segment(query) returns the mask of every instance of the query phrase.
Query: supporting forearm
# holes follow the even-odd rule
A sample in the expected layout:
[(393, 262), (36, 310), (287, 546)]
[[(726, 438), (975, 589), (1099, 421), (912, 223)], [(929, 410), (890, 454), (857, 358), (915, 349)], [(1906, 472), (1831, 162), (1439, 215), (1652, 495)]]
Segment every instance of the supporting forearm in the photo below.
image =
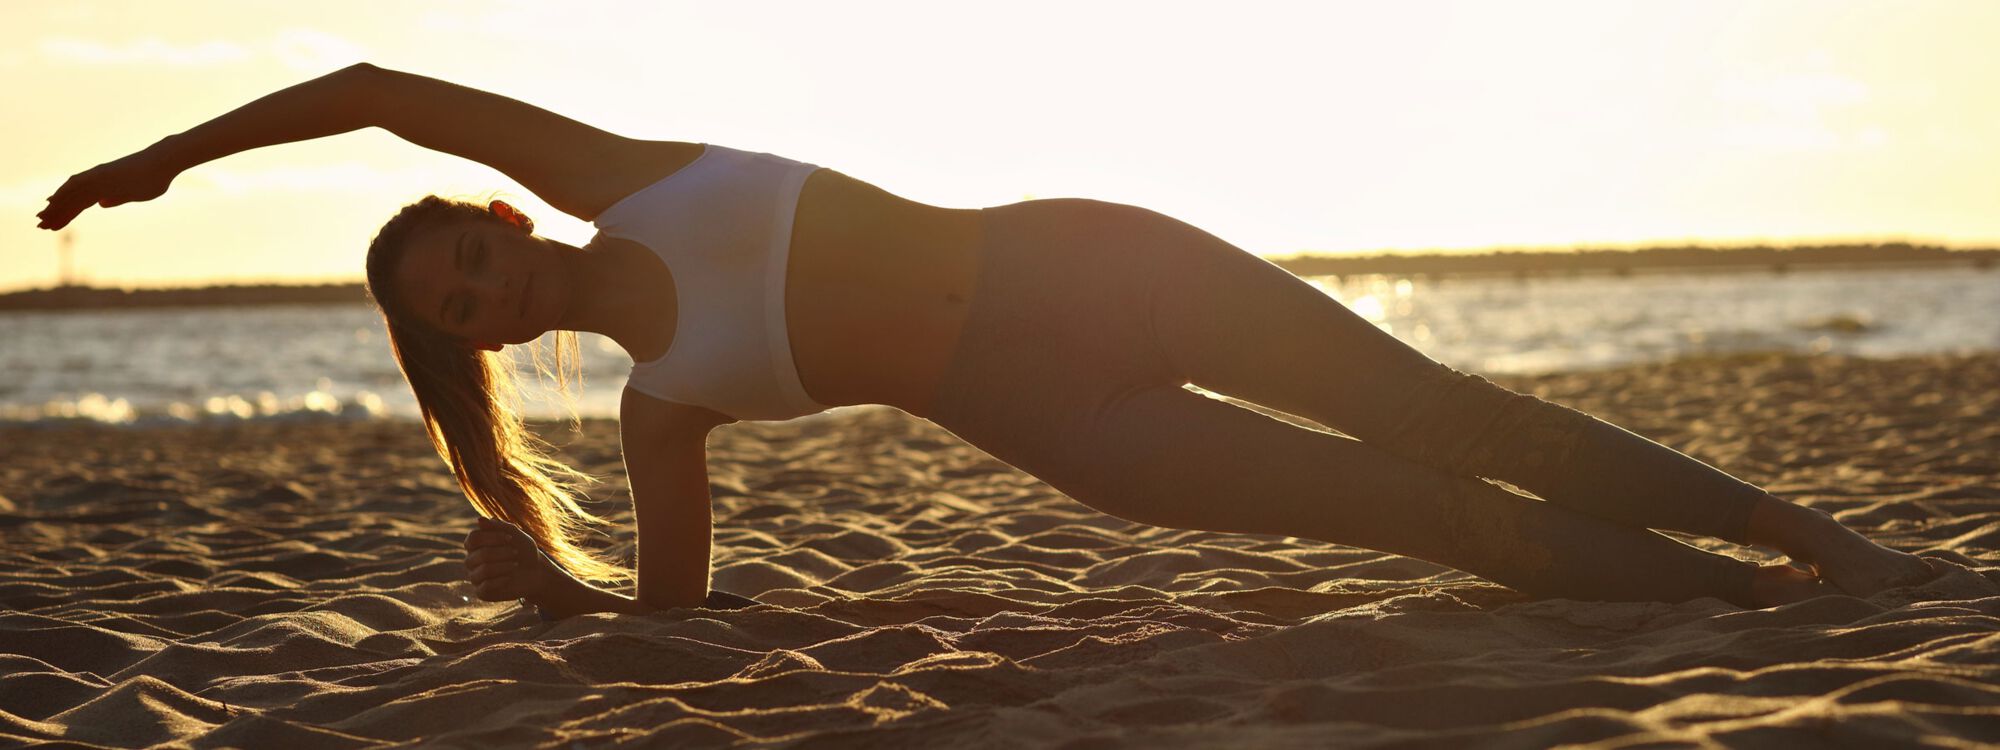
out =
[(755, 600), (720, 590), (709, 590), (699, 602), (656, 607), (617, 593), (599, 589), (578, 581), (575, 586), (565, 586), (561, 591), (531, 603), (536, 605), (545, 617), (558, 620), (582, 614), (601, 612), (632, 614), (651, 614), (679, 607), (693, 607), (711, 609), (738, 609), (758, 605)]
[(374, 125), (368, 92), (378, 70), (363, 62), (271, 93), (182, 133), (168, 137), (151, 146), (166, 164), (179, 171), (246, 150), (340, 134)]
[(650, 614), (659, 610), (626, 596), (594, 587), (586, 583), (573, 581), (574, 585), (562, 585), (552, 594), (534, 602), (548, 618), (563, 619), (577, 615), (602, 612), (629, 614)]

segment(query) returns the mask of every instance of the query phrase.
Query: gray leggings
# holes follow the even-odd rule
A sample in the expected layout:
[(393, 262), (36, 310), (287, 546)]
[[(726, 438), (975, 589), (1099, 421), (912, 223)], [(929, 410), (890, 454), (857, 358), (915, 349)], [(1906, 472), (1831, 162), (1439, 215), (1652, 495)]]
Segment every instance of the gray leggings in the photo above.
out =
[[(1294, 536), (1406, 555), (1450, 566), (1530, 594), (1581, 599), (1681, 601), (1708, 595), (1748, 607), (1751, 563), (1694, 548), (1647, 529), (1672, 529), (1742, 541), (1751, 506), (1764, 492), (1692, 458), (1586, 415), (1446, 368), (1392, 337), (1300, 279), (1189, 224), (1143, 208), (1086, 199), (1048, 199), (983, 209), (978, 289), (927, 419), (1091, 508), (1128, 520), (1172, 528)], [(1182, 387), (1188, 383), (1326, 425), (1346, 435), (1305, 429)], [(1519, 495), (1478, 477), (1500, 479), (1548, 500)]]

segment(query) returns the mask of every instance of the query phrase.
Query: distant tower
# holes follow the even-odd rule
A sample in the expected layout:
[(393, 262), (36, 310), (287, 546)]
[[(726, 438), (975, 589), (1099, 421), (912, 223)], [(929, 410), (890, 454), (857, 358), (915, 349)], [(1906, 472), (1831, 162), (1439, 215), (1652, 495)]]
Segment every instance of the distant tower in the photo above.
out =
[(74, 231), (66, 229), (59, 234), (59, 251), (60, 275), (59, 284), (65, 287), (77, 285), (74, 269), (73, 247), (74, 241)]

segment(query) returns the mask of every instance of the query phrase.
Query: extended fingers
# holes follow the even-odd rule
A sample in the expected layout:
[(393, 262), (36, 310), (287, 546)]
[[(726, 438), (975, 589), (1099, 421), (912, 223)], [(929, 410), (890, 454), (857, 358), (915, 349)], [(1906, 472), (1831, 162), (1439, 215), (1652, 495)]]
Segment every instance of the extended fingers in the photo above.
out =
[(83, 207), (78, 207), (73, 210), (52, 203), (36, 216), (40, 220), (37, 227), (49, 229), (60, 229), (67, 225)]
[(36, 215), (42, 220), (41, 226), (51, 229), (59, 229), (97, 200), (83, 198), (84, 175), (80, 174), (71, 177), (46, 199), (48, 205)]

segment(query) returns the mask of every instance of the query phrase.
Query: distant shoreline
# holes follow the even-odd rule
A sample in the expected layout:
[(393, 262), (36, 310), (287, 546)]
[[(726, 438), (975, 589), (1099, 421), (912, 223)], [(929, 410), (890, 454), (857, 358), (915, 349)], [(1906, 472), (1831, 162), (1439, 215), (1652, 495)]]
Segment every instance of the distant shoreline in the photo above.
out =
[(200, 287), (124, 289), (83, 286), (62, 286), (0, 294), (0, 312), (13, 311), (225, 306), (367, 304), (369, 298), (362, 283), (293, 285), (270, 284), (250, 285), (224, 285)]
[(2000, 249), (1952, 249), (1896, 243), (1873, 245), (1842, 245), (1783, 248), (1764, 246), (1721, 248), (1699, 247), (1667, 247), (1633, 250), (1515, 251), (1475, 253), (1379, 254), (1364, 256), (1301, 255), (1268, 259), (1298, 276), (1394, 275), (1399, 276), (1515, 275), (1526, 276), (1601, 273), (1620, 275), (1638, 272), (1738, 271), (1786, 272), (1790, 270), (1884, 268), (1907, 266), (1961, 265), (1978, 268), (2000, 267)]
[[(1511, 251), (1472, 253), (1386, 253), (1361, 256), (1301, 255), (1266, 258), (1272, 263), (1302, 277), (1369, 275), (1432, 277), (1513, 275), (1517, 277), (1678, 272), (1774, 272), (1954, 265), (1983, 269), (2000, 266), (2000, 249), (1955, 249), (1894, 243), (1890, 244), (1793, 247), (1668, 247), (1633, 250)], [(131, 289), (72, 286), (33, 289), (0, 294), (0, 311), (178, 307), (349, 304), (370, 302), (363, 283), (270, 284)]]

